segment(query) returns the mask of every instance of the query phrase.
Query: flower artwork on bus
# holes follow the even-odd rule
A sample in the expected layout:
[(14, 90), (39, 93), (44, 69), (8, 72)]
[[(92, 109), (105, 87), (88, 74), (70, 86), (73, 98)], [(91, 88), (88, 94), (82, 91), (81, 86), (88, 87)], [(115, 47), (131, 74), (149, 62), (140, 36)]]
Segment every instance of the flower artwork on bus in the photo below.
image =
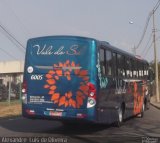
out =
[[(75, 62), (74, 61), (70, 62), (68, 59), (66, 62), (62, 63), (54, 64), (52, 68), (56, 70), (50, 70), (46, 75), (46, 85), (44, 85), (44, 88), (49, 89), (49, 91), (48, 93), (51, 97), (51, 101), (52, 101), (59, 106), (71, 107), (76, 108), (80, 108), (83, 104), (84, 99), (87, 98), (88, 94), (88, 88), (87, 84), (89, 79), (87, 70), (82, 70), (79, 68), (77, 68), (81, 66), (79, 64), (75, 64)], [(56, 85), (57, 81), (62, 80), (61, 78), (63, 74), (66, 79), (64, 79), (68, 81), (72, 80), (71, 75), (72, 72), (74, 72), (75, 76), (77, 76), (81, 81), (78, 87), (74, 87), (74, 85), (71, 85), (76, 89), (73, 93), (72, 89), (71, 91), (67, 91), (67, 90), (62, 94), (59, 90), (58, 92), (58, 88)], [(73, 98), (73, 94), (77, 95), (75, 96), (77, 97)], [(64, 69), (66, 70), (61, 70)]]
[(145, 82), (143, 81), (142, 80), (143, 83), (141, 84), (145, 85), (141, 87), (139, 86), (138, 88), (138, 84), (135, 82), (133, 83), (134, 89), (133, 93), (134, 91), (134, 115), (138, 114), (140, 111), (141, 113), (140, 109), (142, 108), (139, 108), (143, 106), (143, 100), (145, 95), (145, 91), (147, 87), (146, 86)]

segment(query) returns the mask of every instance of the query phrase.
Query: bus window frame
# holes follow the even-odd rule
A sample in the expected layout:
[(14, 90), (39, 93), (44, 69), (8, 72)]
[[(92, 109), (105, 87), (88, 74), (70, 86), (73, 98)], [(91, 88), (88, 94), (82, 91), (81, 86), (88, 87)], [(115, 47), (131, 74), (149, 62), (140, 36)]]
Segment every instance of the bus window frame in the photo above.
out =
[[(113, 77), (117, 77), (118, 76), (117, 71), (117, 53), (114, 51), (112, 51), (112, 60), (114, 63), (112, 65), (112, 75)], [(113, 61), (113, 59), (114, 55), (113, 57), (114, 53), (115, 55), (115, 61)], [(113, 69), (113, 67), (114, 67), (114, 68)]]
[[(99, 61), (100, 61), (101, 74), (102, 74), (102, 76), (105, 76), (106, 75), (105, 48), (101, 47), (99, 48), (99, 54), (100, 56), (99, 56)], [(104, 51), (104, 63), (103, 63), (104, 67), (102, 67), (102, 65), (101, 65), (101, 60), (100, 60), (100, 57), (101, 57), (101, 52), (100, 51), (103, 50)], [(104, 68), (104, 69), (103, 69)], [(104, 71), (103, 71), (104, 70)]]
[(106, 67), (106, 76), (112, 77), (113, 75), (113, 65), (110, 66), (111, 70), (110, 74), (111, 73), (110, 75), (107, 71), (108, 71), (107, 67), (108, 69), (107, 58), (106, 60), (107, 56), (107, 52), (110, 52), (111, 59), (111, 63), (113, 60), (112, 51), (109, 49), (105, 49), (105, 57), (106, 61), (105, 59)]

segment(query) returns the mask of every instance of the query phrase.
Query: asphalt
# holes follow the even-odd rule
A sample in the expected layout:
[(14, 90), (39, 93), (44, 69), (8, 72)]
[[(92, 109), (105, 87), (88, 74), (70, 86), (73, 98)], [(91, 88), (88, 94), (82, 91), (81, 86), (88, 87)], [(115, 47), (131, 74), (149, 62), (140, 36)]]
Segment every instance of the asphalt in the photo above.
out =
[(2, 138), (7, 137), (24, 137), (28, 139), (33, 143), (37, 143), (37, 141), (42, 139), (37, 137), (42, 137), (50, 139), (53, 137), (55, 139), (60, 138), (65, 140), (66, 142), (71, 143), (107, 143), (107, 142), (111, 143), (118, 142), (125, 143), (136, 142), (134, 143), (141, 142), (139, 143), (144, 142), (152, 139), (153, 140), (160, 141), (160, 110), (150, 105), (150, 109), (145, 111), (144, 116), (143, 118), (139, 118), (135, 117), (129, 119), (125, 121), (123, 125), (119, 128), (118, 128), (113, 125), (93, 125), (85, 124), (79, 125), (81, 124), (73, 125), (65, 125), (60, 122), (56, 121), (38, 120), (34, 120), (28, 119), (21, 117), (5, 119), (0, 119), (0, 143), (2, 140)]
[(157, 102), (156, 100), (156, 96), (152, 96), (150, 102), (151, 105), (160, 110), (160, 102)]

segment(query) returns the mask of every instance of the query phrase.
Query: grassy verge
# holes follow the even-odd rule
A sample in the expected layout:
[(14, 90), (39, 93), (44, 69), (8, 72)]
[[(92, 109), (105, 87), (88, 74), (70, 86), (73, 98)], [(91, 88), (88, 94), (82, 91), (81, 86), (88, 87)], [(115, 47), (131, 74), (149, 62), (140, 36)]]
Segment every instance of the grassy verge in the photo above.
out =
[(14, 101), (9, 104), (8, 102), (0, 102), (0, 118), (12, 117), (21, 115), (21, 111), (22, 113), (21, 109), (21, 105), (20, 101), (16, 100), (18, 101)]

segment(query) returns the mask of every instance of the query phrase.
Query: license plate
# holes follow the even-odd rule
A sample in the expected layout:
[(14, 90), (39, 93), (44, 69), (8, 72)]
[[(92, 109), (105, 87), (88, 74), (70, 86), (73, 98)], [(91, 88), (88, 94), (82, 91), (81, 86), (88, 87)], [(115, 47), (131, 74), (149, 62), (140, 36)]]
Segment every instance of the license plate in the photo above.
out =
[(49, 114), (51, 116), (58, 116), (58, 117), (62, 116), (62, 112), (56, 112), (50, 111)]

